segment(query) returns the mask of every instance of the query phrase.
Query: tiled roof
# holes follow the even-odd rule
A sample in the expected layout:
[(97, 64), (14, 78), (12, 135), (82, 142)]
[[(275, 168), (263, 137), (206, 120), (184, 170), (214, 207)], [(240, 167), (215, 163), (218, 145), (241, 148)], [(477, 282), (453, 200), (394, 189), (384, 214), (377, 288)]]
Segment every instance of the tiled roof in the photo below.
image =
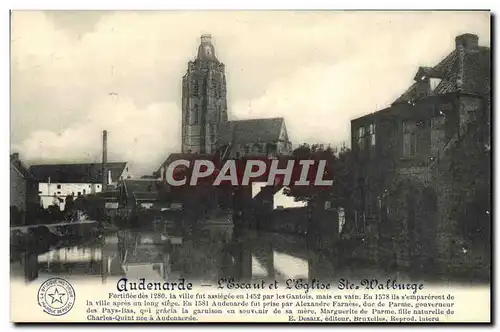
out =
[(423, 76), (434, 77), (442, 77), (442, 73), (434, 68), (430, 67), (420, 67), (414, 79), (417, 80)]
[(285, 119), (280, 117), (278, 118), (274, 118), (254, 119), (233, 121), (229, 121), (222, 125), (220, 131), (220, 145), (229, 144), (240, 144), (262, 142), (273, 142), (278, 140), (281, 128)]
[(154, 179), (127, 179), (122, 181), (122, 185), (125, 187), (128, 192), (158, 192), (159, 189), (158, 185), (158, 181)]
[(161, 177), (162, 175), (162, 170), (164, 166), (167, 166), (174, 161), (183, 159), (184, 160), (192, 161), (195, 160), (209, 160), (213, 157), (209, 155), (208, 155), (192, 153), (171, 153), (167, 158), (161, 165), (155, 173), (156, 177)]
[[(42, 182), (48, 182), (49, 177), (51, 182), (56, 183), (102, 183), (102, 163), (86, 163), (84, 164), (56, 164), (34, 165), (29, 168), (30, 173), (34, 176), (37, 181)], [(118, 181), (126, 166), (127, 162), (109, 162), (107, 165), (107, 170), (111, 172), (111, 177), (113, 182)]]
[(127, 195), (131, 195), (137, 200), (157, 200), (162, 186), (162, 183), (154, 179), (127, 179), (122, 181), (120, 185), (122, 185)]
[(417, 82), (415, 82), (397, 99), (396, 100), (394, 103), (405, 102), (403, 101), (408, 101), (412, 100), (417, 93), (416, 90), (417, 86)]
[[(460, 91), (465, 93), (469, 93), (483, 95), (490, 93), (489, 79), (490, 73), (490, 48), (481, 46), (468, 50), (464, 50), (463, 61), (463, 78), (461, 88), (457, 82), (460, 69), (459, 63), (459, 54), (456, 49), (453, 51), (434, 67), (420, 67), (416, 77), (426, 73), (429, 77), (442, 79), (432, 93), (432, 95), (438, 95)], [(413, 83), (394, 103), (409, 101), (416, 97), (416, 89), (417, 83)]]

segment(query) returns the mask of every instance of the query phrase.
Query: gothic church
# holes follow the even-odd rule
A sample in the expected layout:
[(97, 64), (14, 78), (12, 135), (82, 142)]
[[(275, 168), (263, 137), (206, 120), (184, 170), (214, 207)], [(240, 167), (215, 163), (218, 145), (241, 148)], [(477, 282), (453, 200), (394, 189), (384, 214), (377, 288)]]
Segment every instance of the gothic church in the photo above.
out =
[(236, 121), (228, 121), (225, 68), (224, 64), (217, 59), (215, 49), (210, 35), (202, 35), (196, 59), (189, 62), (187, 71), (182, 80), (182, 154), (190, 153), (206, 155), (212, 155), (219, 150), (227, 157), (234, 157), (248, 155), (279, 155), (291, 153), (291, 145), (286, 130), (284, 118), (257, 119)]
[(188, 63), (188, 69), (182, 80), (182, 153), (172, 153), (160, 167), (155, 174), (164, 174), (166, 168), (172, 161), (180, 159), (192, 159), (198, 156), (211, 156), (218, 155), (223, 159), (250, 156), (267, 156), (271, 158), (275, 158), (280, 155), (289, 155), (292, 151), (292, 147), (283, 118), (270, 118), (229, 121), (227, 107), (225, 65), (217, 59), (215, 48), (212, 42), (211, 35), (202, 35), (196, 59)]

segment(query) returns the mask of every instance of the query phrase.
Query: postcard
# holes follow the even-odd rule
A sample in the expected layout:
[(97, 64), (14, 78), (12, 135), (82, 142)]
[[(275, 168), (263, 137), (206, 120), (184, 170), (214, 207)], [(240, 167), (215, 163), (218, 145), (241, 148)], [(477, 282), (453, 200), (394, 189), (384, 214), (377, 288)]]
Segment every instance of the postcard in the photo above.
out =
[(491, 323), (492, 220), (491, 151), (491, 12), (485, 11), (35, 11), (11, 11), (10, 289), (11, 322), (20, 323), (297, 323)]

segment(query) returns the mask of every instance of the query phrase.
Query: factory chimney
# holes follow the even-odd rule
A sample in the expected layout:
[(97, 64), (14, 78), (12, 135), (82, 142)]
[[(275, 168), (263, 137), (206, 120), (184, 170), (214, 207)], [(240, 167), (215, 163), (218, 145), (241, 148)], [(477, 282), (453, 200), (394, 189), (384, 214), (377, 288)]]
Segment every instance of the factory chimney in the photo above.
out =
[(107, 167), (107, 131), (105, 130), (103, 131), (102, 144), (102, 174), (102, 191), (104, 192), (106, 189), (108, 184)]

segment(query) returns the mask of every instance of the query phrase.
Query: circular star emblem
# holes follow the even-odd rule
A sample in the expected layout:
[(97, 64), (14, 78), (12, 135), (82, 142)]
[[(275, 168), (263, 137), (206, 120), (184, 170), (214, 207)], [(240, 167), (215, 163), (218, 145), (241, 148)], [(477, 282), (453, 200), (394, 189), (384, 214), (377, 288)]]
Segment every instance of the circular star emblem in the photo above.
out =
[(71, 310), (75, 301), (75, 293), (73, 288), (69, 282), (61, 278), (51, 278), (44, 282), (40, 287), (38, 294), (38, 304), (43, 308), (44, 312), (54, 316), (60, 316), (65, 314)]

